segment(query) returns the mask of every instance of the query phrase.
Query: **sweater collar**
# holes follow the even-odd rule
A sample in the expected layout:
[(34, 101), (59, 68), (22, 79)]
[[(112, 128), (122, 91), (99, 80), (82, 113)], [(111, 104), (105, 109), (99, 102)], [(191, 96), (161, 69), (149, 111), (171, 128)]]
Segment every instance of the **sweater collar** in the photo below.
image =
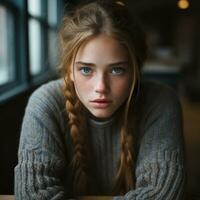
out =
[(116, 118), (116, 116), (112, 116), (111, 118), (101, 121), (101, 120), (90, 118), (88, 120), (90, 126), (97, 128), (104, 128), (110, 126), (115, 122)]

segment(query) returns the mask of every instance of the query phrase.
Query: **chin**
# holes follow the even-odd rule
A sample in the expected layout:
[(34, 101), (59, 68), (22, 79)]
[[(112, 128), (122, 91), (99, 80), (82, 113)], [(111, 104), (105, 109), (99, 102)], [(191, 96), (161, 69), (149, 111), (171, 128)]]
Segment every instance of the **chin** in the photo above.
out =
[(92, 114), (95, 118), (102, 119), (106, 119), (111, 117), (113, 113), (99, 112), (92, 112)]

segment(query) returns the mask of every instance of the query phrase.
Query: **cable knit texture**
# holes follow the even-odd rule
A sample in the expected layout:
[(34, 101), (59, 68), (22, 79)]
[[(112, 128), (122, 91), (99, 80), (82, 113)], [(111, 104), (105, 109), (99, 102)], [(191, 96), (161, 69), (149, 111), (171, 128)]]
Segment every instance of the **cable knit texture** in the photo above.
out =
[[(65, 100), (61, 91), (61, 85), (64, 82), (60, 79), (43, 85), (32, 94), (27, 105), (21, 131), (18, 155), (18, 163), (15, 169), (15, 196), (16, 200), (64, 200), (74, 198), (72, 184), (72, 172), (68, 165), (72, 157), (72, 141), (70, 137), (65, 108)], [(142, 82), (140, 92), (140, 100), (137, 106), (138, 115), (137, 149), (136, 172), (136, 188), (128, 192), (123, 196), (114, 196), (112, 200), (180, 200), (184, 199), (185, 180), (184, 155), (184, 144), (182, 126), (182, 114), (179, 101), (174, 91), (168, 87), (155, 82)], [(96, 190), (93, 195), (111, 195), (112, 182), (117, 170), (117, 163), (120, 151), (120, 140), (119, 125), (115, 123), (115, 117), (107, 121), (101, 122), (88, 119), (89, 131), (89, 141), (91, 153), (90, 155), (93, 162), (93, 170)]]

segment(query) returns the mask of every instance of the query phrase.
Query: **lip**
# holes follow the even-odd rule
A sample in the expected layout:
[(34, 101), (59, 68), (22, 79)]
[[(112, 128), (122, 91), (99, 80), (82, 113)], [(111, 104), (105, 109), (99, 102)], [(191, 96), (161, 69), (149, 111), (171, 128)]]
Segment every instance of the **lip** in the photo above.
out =
[(97, 99), (90, 101), (90, 105), (91, 103), (92, 107), (97, 108), (106, 108), (110, 105), (112, 101), (105, 99)]
[(111, 102), (111, 100), (105, 99), (95, 99), (90, 102)]

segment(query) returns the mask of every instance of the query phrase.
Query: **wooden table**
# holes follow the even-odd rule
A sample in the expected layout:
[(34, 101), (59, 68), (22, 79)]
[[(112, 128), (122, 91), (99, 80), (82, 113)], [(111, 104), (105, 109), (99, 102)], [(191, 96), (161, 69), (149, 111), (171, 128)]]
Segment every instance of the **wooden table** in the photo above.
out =
[[(110, 200), (113, 198), (109, 196), (83, 196), (85, 197), (80, 197), (79, 200)], [(14, 200), (14, 196), (12, 195), (0, 195), (0, 200)]]
[(0, 200), (14, 200), (14, 196), (12, 195), (0, 195)]

